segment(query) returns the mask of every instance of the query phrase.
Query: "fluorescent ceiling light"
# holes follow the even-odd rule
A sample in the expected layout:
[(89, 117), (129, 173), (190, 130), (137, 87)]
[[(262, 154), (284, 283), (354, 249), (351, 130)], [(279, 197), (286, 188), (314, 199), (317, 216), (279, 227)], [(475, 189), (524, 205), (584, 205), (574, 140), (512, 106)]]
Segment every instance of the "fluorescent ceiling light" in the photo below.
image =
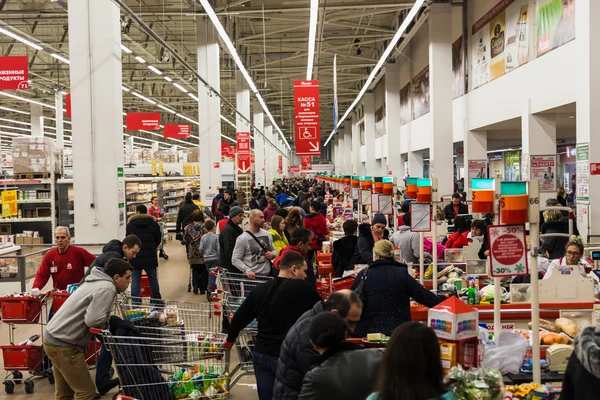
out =
[(179, 113), (176, 114), (176, 115), (181, 118), (186, 120), (197, 125), (199, 125), (199, 123), (184, 115)]
[(164, 106), (160, 104), (157, 104), (158, 107), (166, 111), (171, 113), (176, 114), (176, 111), (175, 111)]
[(68, 93), (63, 91), (61, 91), (62, 94), (66, 96), (67, 94), (68, 96)]
[(194, 99), (194, 100), (198, 102), (199, 100), (197, 96), (192, 93), (188, 93), (188, 97), (189, 96)]
[(37, 50), (43, 50), (43, 47), (24, 38), (16, 34), (1, 27), (0, 28), (0, 33), (2, 33), (33, 48)]
[(6, 111), (13, 112), (26, 115), (30, 115), (30, 113), (28, 112), (23, 111), (10, 108), (2, 106), (0, 106), (0, 110), (4, 110)]
[(231, 56), (234, 60), (238, 68), (248, 83), (250, 89), (255, 95), (262, 107), (265, 113), (271, 122), (272, 126), (277, 130), (289, 150), (291, 149), (282, 131), (281, 131), (267, 107), (251, 77), (243, 64), (236, 51), (235, 47), (226, 32), (208, 0), (199, 0), (206, 13), (212, 21), (215, 28), (218, 32), (221, 38), (225, 44)]
[(177, 83), (175, 83), (177, 82), (173, 83), (173, 87), (174, 86), (180, 90), (181, 91), (185, 93), (188, 93), (188, 91), (183, 87)]
[(149, 65), (148, 64), (148, 69), (149, 69), (155, 73), (159, 75), (163, 75), (162, 71), (159, 70), (153, 66)]
[(131, 90), (127, 88), (123, 86), (122, 85), (122, 90), (128, 92)]
[(0, 121), (10, 122), (13, 123), (25, 125), (31, 125), (31, 123), (24, 122), (10, 119), (2, 118), (0, 118)]
[[(337, 129), (342, 125), (344, 121), (349, 115), (353, 109), (358, 103), (373, 81), (378, 72), (385, 62), (408, 27), (412, 22), (423, 5), (425, 0), (416, 0), (413, 6), (383, 53), (381, 57), (371, 72), (363, 87), (354, 101), (339, 120), (337, 125)], [(336, 130), (335, 126), (325, 143), (325, 147), (330, 142)]]
[(172, 79), (170, 77), (166, 76), (165, 75), (164, 79), (169, 82), (172, 82)]
[(0, 125), (0, 128), (4, 128), (18, 130), (22, 131), (31, 132), (31, 128), (26, 128), (16, 127), (4, 125)]
[[(135, 92), (131, 92), (132, 94), (141, 99), (151, 104), (156, 105), (157, 103), (155, 101), (148, 98), (142, 95)], [(122, 114), (126, 115), (125, 113)]]
[(130, 54), (132, 53), (132, 50), (131, 50), (122, 44), (121, 43), (121, 48), (125, 53)]
[(0, 95), (2, 95), (13, 98), (17, 100), (19, 100), (31, 103), (40, 105), (48, 108), (55, 109), (55, 107), (51, 105), (33, 100), (12, 94), (2, 91), (0, 91)]
[(135, 59), (139, 62), (145, 64), (146, 62), (142, 57), (138, 56), (136, 56)]
[(234, 128), (236, 128), (236, 126), (233, 122), (221, 115), (220, 118), (230, 125)]
[(62, 56), (58, 54), (54, 53), (50, 53), (50, 57), (51, 56), (65, 63), (70, 64), (70, 61)]
[[(165, 139), (173, 141), (182, 143), (187, 146), (191, 145), (189, 144), (191, 143), (187, 142), (177, 139), (171, 138), (164, 138)], [(141, 132), (147, 133), (153, 135), (153, 136), (157, 136), (163, 138), (163, 136), (154, 132), (143, 130), (138, 130)]]
[(307, 76), (306, 80), (311, 80), (312, 76), (314, 60), (315, 46), (318, 15), (319, 4), (319, 0), (310, 0), (310, 12), (309, 29), (308, 52)]

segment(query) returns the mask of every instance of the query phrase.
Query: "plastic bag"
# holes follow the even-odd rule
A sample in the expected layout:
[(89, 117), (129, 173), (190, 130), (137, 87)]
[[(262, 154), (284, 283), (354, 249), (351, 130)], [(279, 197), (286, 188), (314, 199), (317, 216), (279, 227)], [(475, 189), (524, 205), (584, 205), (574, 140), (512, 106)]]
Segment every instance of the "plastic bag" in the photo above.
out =
[(484, 366), (498, 370), (503, 374), (509, 373), (518, 374), (526, 352), (527, 343), (527, 339), (522, 335), (510, 332), (501, 332), (497, 345), (486, 349), (485, 351)]

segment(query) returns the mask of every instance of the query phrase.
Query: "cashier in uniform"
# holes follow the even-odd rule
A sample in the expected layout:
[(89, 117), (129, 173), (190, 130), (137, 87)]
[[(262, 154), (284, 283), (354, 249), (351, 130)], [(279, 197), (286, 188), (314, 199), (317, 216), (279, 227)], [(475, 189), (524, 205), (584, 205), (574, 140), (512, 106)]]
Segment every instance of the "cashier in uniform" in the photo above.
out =
[(548, 267), (544, 279), (548, 279), (553, 273), (556, 268), (560, 272), (564, 272), (568, 270), (567, 266), (578, 266), (580, 274), (585, 277), (588, 276), (584, 267), (587, 264), (581, 261), (584, 251), (584, 247), (580, 238), (574, 238), (567, 243), (566, 248), (565, 256), (552, 261)]

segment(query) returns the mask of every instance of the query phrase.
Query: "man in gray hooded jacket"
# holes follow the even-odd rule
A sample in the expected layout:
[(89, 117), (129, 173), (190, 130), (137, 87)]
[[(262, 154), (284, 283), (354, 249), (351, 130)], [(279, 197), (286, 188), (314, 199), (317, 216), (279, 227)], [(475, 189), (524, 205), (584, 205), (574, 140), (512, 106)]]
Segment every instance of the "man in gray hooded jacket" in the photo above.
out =
[(55, 399), (74, 398), (92, 400), (95, 394), (95, 385), (88, 371), (84, 354), (84, 350), (92, 336), (89, 328), (104, 328), (109, 319), (112, 308), (118, 293), (124, 292), (129, 286), (133, 269), (129, 263), (122, 259), (115, 258), (106, 263), (105, 268), (95, 267), (85, 281), (67, 300), (47, 325), (44, 337), (44, 350), (52, 362), (55, 381)]

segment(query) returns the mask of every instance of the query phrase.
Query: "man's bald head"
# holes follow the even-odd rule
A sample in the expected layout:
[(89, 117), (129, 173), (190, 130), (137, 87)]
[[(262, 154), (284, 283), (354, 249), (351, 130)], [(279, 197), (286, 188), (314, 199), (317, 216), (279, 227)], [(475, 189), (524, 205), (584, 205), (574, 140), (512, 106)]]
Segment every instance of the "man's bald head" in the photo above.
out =
[(352, 290), (345, 289), (332, 293), (324, 304), (324, 311), (336, 312), (343, 318), (348, 326), (348, 332), (353, 333), (360, 319), (362, 312), (363, 304), (359, 296)]

